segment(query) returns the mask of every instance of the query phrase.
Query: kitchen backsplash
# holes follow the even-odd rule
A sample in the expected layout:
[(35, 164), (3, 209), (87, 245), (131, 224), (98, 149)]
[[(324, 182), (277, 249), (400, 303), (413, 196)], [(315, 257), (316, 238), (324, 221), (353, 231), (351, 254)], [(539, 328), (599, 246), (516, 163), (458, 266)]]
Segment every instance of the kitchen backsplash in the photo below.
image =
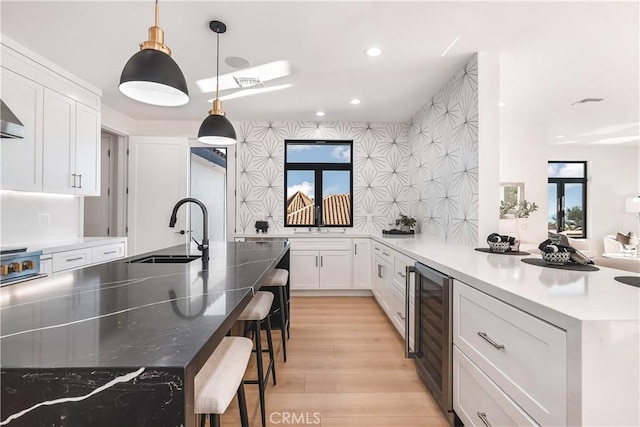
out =
[(0, 239), (2, 246), (6, 246), (39, 241), (54, 241), (75, 239), (82, 234), (82, 223), (83, 201), (82, 197), (67, 195), (44, 194), (24, 192), (2, 191), (0, 196), (1, 210), (1, 230)]
[(386, 227), (408, 209), (407, 123), (313, 122), (240, 122), (235, 124), (239, 143), (237, 149), (237, 184), (236, 229), (238, 233), (253, 232), (255, 220), (268, 219), (271, 232), (284, 232), (284, 139), (354, 140), (353, 170), (354, 174), (354, 230), (361, 232), (377, 232)]
[(456, 73), (445, 86), (413, 116), (409, 124), (408, 143), (409, 150), (408, 173), (408, 200), (411, 214), (417, 218), (422, 233), (450, 243), (477, 245), (478, 223), (478, 164), (478, 77), (477, 54)]

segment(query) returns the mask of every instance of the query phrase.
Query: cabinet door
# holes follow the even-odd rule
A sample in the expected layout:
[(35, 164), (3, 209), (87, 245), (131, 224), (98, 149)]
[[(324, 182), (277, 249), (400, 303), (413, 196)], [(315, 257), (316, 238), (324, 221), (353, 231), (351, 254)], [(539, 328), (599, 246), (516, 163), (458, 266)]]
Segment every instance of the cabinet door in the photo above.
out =
[(78, 103), (76, 109), (75, 171), (78, 177), (77, 182), (76, 194), (83, 195), (100, 196), (100, 139), (101, 116), (100, 112)]
[(320, 251), (320, 289), (351, 289), (352, 272), (351, 251)]
[(353, 239), (353, 289), (372, 289), (372, 279), (371, 275), (372, 271), (371, 252), (371, 243), (370, 239)]
[(374, 296), (379, 304), (382, 306), (382, 291), (384, 287), (382, 272), (382, 260), (377, 256), (373, 256), (373, 269), (372, 273), (373, 277), (372, 284), (372, 289)]
[(4, 139), (0, 140), (1, 164), (1, 177), (2, 189), (33, 191), (42, 191), (42, 126), (43, 86), (6, 69), (2, 68), (1, 83), (2, 100), (12, 111), (25, 127), (25, 135), (23, 139)]
[(383, 286), (382, 297), (383, 307), (390, 316), (394, 314), (393, 310), (394, 306), (394, 287), (393, 283), (394, 279), (394, 272), (393, 267), (391, 263), (384, 260), (382, 266)]
[(320, 256), (318, 251), (296, 251), (290, 251), (290, 286), (292, 290), (301, 289), (319, 289), (319, 261)]
[(72, 99), (45, 88), (44, 93), (43, 136), (43, 188), (45, 192), (75, 194), (77, 179), (71, 174), (75, 174), (75, 136), (76, 102)]

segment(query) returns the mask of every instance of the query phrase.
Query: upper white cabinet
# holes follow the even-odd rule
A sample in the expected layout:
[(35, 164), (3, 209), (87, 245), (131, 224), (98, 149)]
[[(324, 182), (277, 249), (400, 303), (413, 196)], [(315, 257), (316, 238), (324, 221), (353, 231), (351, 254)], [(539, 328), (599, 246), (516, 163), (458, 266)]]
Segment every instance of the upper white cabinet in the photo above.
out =
[(42, 142), (43, 86), (2, 67), (1, 72), (1, 98), (25, 126), (25, 139), (4, 139), (0, 142), (2, 189), (33, 191), (42, 191)]
[(84, 195), (99, 195), (99, 156), (100, 126), (100, 113), (50, 89), (44, 88), (44, 114), (43, 127), (44, 151), (43, 188), (45, 192)]
[(1, 97), (25, 126), (25, 139), (3, 140), (0, 146), (2, 157), (2, 189), (19, 190), (81, 195), (100, 195), (100, 152), (99, 148), (101, 120), (100, 107), (100, 91), (83, 82), (34, 53), (5, 37), (2, 42), (2, 90)]

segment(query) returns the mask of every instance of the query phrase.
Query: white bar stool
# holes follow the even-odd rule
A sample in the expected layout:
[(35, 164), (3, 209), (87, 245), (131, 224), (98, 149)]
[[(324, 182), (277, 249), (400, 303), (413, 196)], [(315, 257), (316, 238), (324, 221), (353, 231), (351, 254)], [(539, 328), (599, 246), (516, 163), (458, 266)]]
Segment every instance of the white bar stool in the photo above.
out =
[(237, 392), (242, 427), (249, 427), (243, 383), (243, 379), (251, 354), (253, 345), (250, 339), (242, 337), (224, 337), (218, 346), (194, 378), (194, 390), (195, 400), (194, 405), (196, 417), (200, 417), (200, 426), (204, 427), (206, 418), (208, 413), (211, 427), (220, 427), (220, 414), (224, 413)]
[[(269, 314), (275, 296), (270, 292), (256, 292), (253, 298), (237, 319), (249, 323), (248, 327), (252, 329), (254, 333), (256, 359), (257, 365), (257, 380), (244, 380), (244, 384), (257, 384), (259, 388), (259, 395), (261, 410), (262, 426), (266, 427), (265, 389), (269, 378), (269, 374), (273, 373), (273, 384), (276, 385), (276, 376), (271, 333), (271, 326)], [(263, 350), (261, 340), (261, 322), (265, 320), (266, 326), (268, 349)], [(269, 353), (270, 360), (266, 372), (263, 368), (262, 353), (266, 351)]]
[(284, 362), (287, 362), (286, 343), (287, 337), (284, 336), (288, 333), (289, 323), (289, 306), (286, 288), (289, 276), (289, 272), (284, 269), (275, 268), (261, 283), (261, 287), (271, 287), (278, 288), (280, 320), (280, 326), (282, 338), (282, 343)]

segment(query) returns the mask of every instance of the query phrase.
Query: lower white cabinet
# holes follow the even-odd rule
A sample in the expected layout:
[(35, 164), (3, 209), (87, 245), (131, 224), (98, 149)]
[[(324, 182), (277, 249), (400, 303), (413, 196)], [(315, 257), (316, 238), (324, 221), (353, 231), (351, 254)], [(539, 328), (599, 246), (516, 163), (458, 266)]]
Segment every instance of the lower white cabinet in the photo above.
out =
[[(490, 394), (492, 388), (499, 388), (537, 423), (541, 425), (567, 425), (567, 377), (566, 332), (519, 309), (455, 280), (453, 292), (453, 346), (460, 352), (487, 378), (491, 387), (484, 387), (486, 392)], [(454, 395), (456, 391), (455, 385), (461, 385), (461, 379), (454, 377)], [(497, 422), (491, 425), (510, 424), (506, 422)], [(465, 392), (458, 389), (457, 394)], [(507, 406), (500, 405), (505, 411)]]
[(453, 406), (457, 416), (462, 420), (465, 426), (476, 426), (480, 427), (495, 426), (536, 426), (537, 424), (514, 402), (481, 371), (458, 349), (454, 345), (453, 356), (453, 375), (454, 381)]
[(353, 289), (372, 289), (372, 269), (371, 240), (362, 238), (360, 239), (353, 239)]
[(298, 290), (321, 289), (351, 289), (352, 271), (351, 251), (334, 251), (328, 250), (320, 251), (298, 250), (292, 250), (290, 254), (290, 261), (291, 289)]
[(87, 266), (91, 264), (91, 256), (92, 248), (89, 247), (75, 250), (59, 252), (53, 254), (53, 271), (54, 273), (62, 271), (75, 269)]
[(41, 256), (40, 263), (40, 272), (50, 275), (61, 272), (73, 270), (99, 264), (126, 257), (127, 255), (127, 246), (125, 241), (116, 241), (115, 243), (101, 244), (94, 246), (87, 246), (70, 250), (47, 253)]

